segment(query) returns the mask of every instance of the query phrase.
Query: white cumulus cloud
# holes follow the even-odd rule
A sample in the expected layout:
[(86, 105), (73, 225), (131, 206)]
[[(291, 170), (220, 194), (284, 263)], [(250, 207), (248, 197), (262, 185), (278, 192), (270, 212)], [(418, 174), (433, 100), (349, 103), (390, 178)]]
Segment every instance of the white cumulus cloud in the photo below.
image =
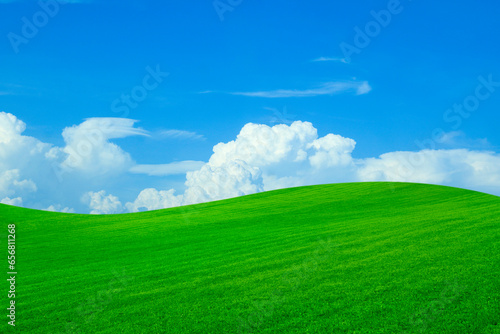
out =
[[(354, 173), (354, 163), (351, 154), (355, 146), (354, 140), (337, 135), (329, 134), (323, 137), (318, 137), (317, 131), (310, 122), (295, 121), (290, 125), (281, 124), (271, 127), (266, 125), (249, 123), (242, 128), (236, 139), (227, 143), (219, 143), (213, 147), (214, 152), (207, 163), (197, 171), (187, 173), (185, 194), (166, 198), (166, 207), (175, 206), (171, 203), (190, 204), (222, 199), (245, 195), (267, 190), (300, 185), (340, 181)], [(144, 204), (144, 196), (140, 196), (142, 207), (149, 207)], [(127, 207), (136, 208), (132, 202)]]
[(98, 192), (88, 192), (83, 196), (82, 201), (87, 204), (90, 209), (91, 209), (90, 214), (112, 214), (121, 213), (123, 210), (122, 204), (116, 196), (110, 195), (112, 194), (107, 195), (106, 191), (103, 190)]
[[(147, 132), (139, 128), (133, 127), (136, 121), (127, 119), (113, 118), (91, 118), (78, 125), (68, 127), (61, 133), (66, 144), (61, 148), (29, 136), (23, 135), (27, 125), (15, 116), (5, 112), (0, 112), (0, 198), (22, 198), (23, 202), (16, 200), (16, 204), (38, 209), (45, 209), (53, 206), (57, 211), (61, 211), (65, 208), (75, 208), (79, 212), (84, 212), (80, 198), (84, 193), (106, 187), (119, 182), (117, 178), (128, 173), (129, 169), (135, 164), (130, 155), (110, 140), (135, 135), (146, 136)], [(60, 209), (56, 203), (64, 203)]]
[(382, 155), (378, 158), (371, 158), (364, 161), (363, 166), (358, 170), (359, 180), (364, 181), (390, 181), (426, 183), (447, 185), (483, 191), (487, 192), (496, 189), (495, 193), (500, 194), (500, 154), (486, 151), (473, 151), (466, 149), (455, 149), (451, 150), (425, 150), (417, 152), (393, 152)]
[(0, 173), (0, 197), (9, 196), (16, 194), (28, 193), (37, 191), (37, 186), (33, 181), (25, 179), (21, 179), (19, 170), (15, 169), (13, 170), (8, 170)]
[(127, 212), (136, 212), (148, 210), (155, 210), (182, 205), (182, 196), (174, 196), (175, 189), (171, 189), (166, 191), (159, 191), (153, 188), (149, 188), (142, 191), (137, 198), (133, 203), (130, 202), (126, 204)]
[(7, 197), (1, 200), (0, 201), (1, 204), (5, 204), (15, 206), (22, 206), (23, 202), (22, 197), (12, 198)]
[(46, 211), (56, 212), (69, 213), (74, 213), (75, 211), (74, 209), (66, 207), (62, 207), (61, 205), (52, 205), (47, 208), (43, 210)]
[[(359, 159), (352, 157), (356, 147), (356, 141), (331, 132), (321, 136), (312, 123), (300, 121), (272, 126), (250, 123), (244, 125), (234, 140), (216, 144), (207, 162), (185, 161), (153, 165), (137, 164), (130, 154), (111, 140), (132, 136), (148, 136), (148, 132), (136, 126), (136, 121), (122, 118), (90, 118), (80, 124), (65, 128), (62, 134), (64, 145), (59, 147), (25, 135), (26, 124), (10, 113), (0, 112), (0, 203), (53, 211), (106, 214), (152, 210), (227, 198), (287, 187), (340, 182), (375, 181), (400, 181), (439, 184), (460, 187), (500, 195), (500, 153), (464, 148), (425, 150), (414, 152), (389, 152), (378, 157)], [(443, 141), (458, 145), (458, 138), (465, 138), (464, 134), (450, 133)], [(185, 174), (185, 182), (169, 185), (169, 176)]]
[(102, 175), (110, 172), (115, 173), (122, 172), (130, 168), (133, 164), (132, 159), (128, 153), (124, 151), (117, 145), (109, 141), (111, 139), (121, 138), (138, 135), (147, 136), (147, 132), (139, 128), (134, 128), (135, 120), (120, 118), (91, 118), (79, 125), (66, 128), (62, 134), (66, 144), (62, 151), (68, 155), (63, 164), (64, 169), (73, 169), (82, 171), (88, 174), (95, 174)]
[(186, 183), (187, 189), (185, 192), (183, 204), (188, 204), (199, 203), (207, 201), (224, 199), (244, 195), (255, 193), (263, 190), (260, 168), (253, 167), (241, 160), (232, 160), (216, 166), (209, 163), (205, 165), (198, 171), (187, 173), (187, 179)]
[[(196, 171), (187, 173), (185, 194), (175, 196), (173, 190), (166, 196), (157, 196), (161, 191), (154, 189), (148, 189), (148, 196), (141, 193), (140, 202), (143, 208), (157, 208), (196, 203), (233, 197), (269, 190), (287, 187), (338, 182), (381, 181), (396, 181), (429, 183), (455, 186), (500, 194), (500, 155), (493, 152), (462, 150), (425, 150), (417, 152), (390, 152), (377, 158), (355, 159), (351, 156), (357, 143), (352, 139), (333, 134), (319, 137), (315, 128), (308, 122), (297, 121), (289, 125), (282, 124), (271, 127), (266, 125), (249, 123), (242, 128), (235, 140), (215, 145), (208, 163)], [(130, 208), (137, 212), (137, 204), (129, 203)], [(155, 205), (148, 206), (148, 197)]]

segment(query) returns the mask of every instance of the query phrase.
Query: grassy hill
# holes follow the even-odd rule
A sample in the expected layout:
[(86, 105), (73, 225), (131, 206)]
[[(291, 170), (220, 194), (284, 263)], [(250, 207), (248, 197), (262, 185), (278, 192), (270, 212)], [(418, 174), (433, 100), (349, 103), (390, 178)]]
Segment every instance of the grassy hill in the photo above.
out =
[[(16, 224), (16, 332), (25, 333), (363, 333), (500, 333), (500, 197), (454, 188), (417, 184), (395, 183), (353, 183), (294, 188), (262, 193), (238, 198), (178, 208), (133, 214), (100, 216), (51, 213), (0, 205), (1, 247), (7, 249), (7, 224)], [(4, 283), (1, 307), (4, 313), (1, 332), (13, 332), (6, 316), (8, 283)], [(8, 271), (7, 257), (3, 267)]]

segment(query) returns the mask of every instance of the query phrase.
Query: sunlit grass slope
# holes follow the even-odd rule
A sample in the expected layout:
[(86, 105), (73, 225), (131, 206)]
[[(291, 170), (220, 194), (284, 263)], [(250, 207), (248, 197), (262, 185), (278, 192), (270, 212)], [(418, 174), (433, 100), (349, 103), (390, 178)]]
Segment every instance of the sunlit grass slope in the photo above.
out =
[[(354, 183), (293, 188), (192, 206), (136, 214), (97, 216), (42, 212), (0, 205), (2, 248), (6, 250), (7, 225), (15, 223), (17, 232), (17, 314), (15, 331), (23, 333), (372, 333), (500, 333), (500, 197), (448, 187), (399, 183)], [(2, 332), (10, 332), (6, 316), (8, 283), (4, 283), (2, 298)], [(5, 256), (4, 267), (7, 273), (7, 260)]]

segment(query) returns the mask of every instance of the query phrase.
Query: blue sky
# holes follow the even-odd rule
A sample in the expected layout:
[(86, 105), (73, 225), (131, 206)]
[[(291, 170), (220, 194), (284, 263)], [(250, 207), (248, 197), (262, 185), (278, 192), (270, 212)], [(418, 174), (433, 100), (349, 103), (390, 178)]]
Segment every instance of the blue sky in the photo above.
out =
[[(145, 129), (147, 135), (128, 135), (108, 140), (120, 147), (138, 165), (166, 164), (185, 161), (208, 162), (215, 144), (232, 142), (246, 123), (273, 125), (296, 121), (311, 122), (321, 138), (330, 133), (356, 140), (353, 159), (370, 159), (389, 152), (422, 150), (416, 143), (431, 139), (435, 149), (500, 152), (500, 86), (499, 58), (500, 5), (492, 0), (477, 3), (449, 1), (312, 1), (199, 1), (195, 4), (181, 1), (110, 1), (92, 0), (63, 4), (47, 1), (0, 1), (0, 111), (12, 114), (27, 125), (23, 135), (57, 147), (68, 147), (61, 134), (65, 128), (78, 125), (90, 118), (124, 117), (139, 121), (132, 127)], [(118, 177), (120, 181), (80, 191), (116, 193), (122, 202), (131, 201), (144, 188), (184, 190), (185, 173), (159, 177), (125, 172)], [(153, 87), (143, 100), (124, 109), (121, 96), (141, 91), (146, 75), (158, 70), (167, 73), (156, 86), (154, 79), (147, 81)], [(362, 31), (378, 26), (358, 52), (347, 56), (340, 45), (356, 46), (356, 26)], [(467, 117), (447, 111), (456, 104), (473, 103), (477, 90), (485, 96)], [(17, 167), (12, 156), (7, 170), (20, 169), (20, 179), (36, 182), (35, 177)], [(48, 205), (32, 194), (32, 202), (24, 200), (23, 205), (40, 208)], [(37, 33), (26, 37), (26, 23), (38, 22)], [(381, 12), (391, 15), (387, 25), (374, 24), (376, 13), (387, 20)], [(82, 212), (86, 210), (76, 200), (69, 204), (57, 203)], [(3, 194), (10, 199), (22, 195), (11, 189)], [(53, 9), (52, 16), (43, 14), (43, 7)], [(484, 88), (484, 81), (494, 83)], [(439, 137), (432, 134), (439, 128)]]

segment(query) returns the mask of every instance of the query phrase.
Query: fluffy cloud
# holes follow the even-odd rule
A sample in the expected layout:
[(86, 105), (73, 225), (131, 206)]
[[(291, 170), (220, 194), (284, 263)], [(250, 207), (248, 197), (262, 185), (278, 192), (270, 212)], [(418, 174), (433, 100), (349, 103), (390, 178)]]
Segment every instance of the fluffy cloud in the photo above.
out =
[(242, 160), (231, 160), (220, 165), (214, 166), (209, 163), (203, 166), (200, 170), (193, 172), (188, 172), (186, 184), (187, 188), (184, 197), (183, 204), (191, 204), (214, 200), (224, 199), (244, 195), (255, 193), (263, 190), (261, 175), (259, 168), (251, 166)]
[(284, 161), (292, 161), (301, 160), (301, 156), (297, 152), (304, 148), (310, 143), (317, 138), (317, 131), (309, 122), (295, 122), (289, 126), (281, 124), (271, 127), (261, 124), (256, 124), (250, 123), (244, 126), (235, 140), (227, 143), (220, 143), (213, 147), (214, 153), (209, 160), (209, 164), (213, 166), (219, 166), (230, 161), (241, 160), (253, 166), (261, 167), (270, 165)]
[[(197, 171), (187, 173), (185, 194), (176, 196), (172, 190), (166, 196), (157, 196), (161, 192), (155, 189), (148, 189), (148, 196), (142, 193), (136, 202), (126, 205), (136, 211), (139, 198), (143, 208), (161, 208), (227, 198), (286, 187), (338, 182), (373, 181), (396, 181), (429, 183), (455, 186), (500, 194), (500, 155), (493, 152), (471, 151), (466, 149), (448, 150), (425, 150), (418, 152), (393, 152), (384, 154), (377, 158), (355, 159), (351, 156), (356, 144), (354, 140), (333, 134), (318, 138), (317, 131), (310, 122), (296, 121), (289, 126), (282, 124), (271, 127), (260, 124), (248, 124), (243, 127), (235, 140), (215, 145), (208, 163)], [(148, 206), (148, 197), (154, 205)]]
[(425, 150), (418, 152), (393, 152), (382, 155), (378, 158), (366, 159), (363, 165), (358, 171), (359, 179), (363, 181), (393, 181), (426, 183), (447, 185), (484, 191), (495, 188), (498, 195), (500, 188), (500, 155), (493, 152), (472, 151), (465, 149), (455, 149), (453, 150)]
[(182, 196), (175, 196), (174, 194), (175, 190), (173, 189), (166, 191), (159, 191), (153, 188), (149, 188), (142, 191), (137, 198), (133, 203), (127, 203), (126, 206), (128, 212), (136, 212), (150, 210), (155, 210), (182, 205)]
[(129, 169), (133, 164), (132, 158), (117, 145), (109, 141), (111, 139), (121, 138), (138, 135), (146, 136), (147, 132), (139, 128), (134, 128), (135, 120), (120, 118), (93, 118), (87, 120), (80, 125), (67, 128), (63, 130), (63, 136), (66, 146), (62, 150), (67, 156), (62, 165), (65, 170), (72, 169), (80, 171), (86, 174), (97, 175), (105, 175), (110, 172), (115, 173), (123, 172)]
[[(186, 189), (183, 195), (174, 196), (172, 191), (166, 196), (159, 196), (161, 192), (155, 189), (147, 189), (147, 193), (141, 193), (135, 202), (126, 204), (129, 211), (138, 211), (139, 207), (155, 209), (229, 198), (273, 189), (332, 181), (341, 181), (355, 167), (351, 154), (356, 144), (353, 140), (332, 134), (319, 138), (316, 130), (311, 123), (298, 121), (289, 125), (281, 124), (271, 127), (266, 125), (249, 123), (242, 128), (236, 139), (227, 143), (220, 143), (214, 146), (213, 153), (208, 162), (197, 171), (188, 172), (186, 176)], [(149, 199), (151, 205), (147, 205)]]
[[(334, 172), (335, 167), (343, 167), (342, 175), (348, 172), (353, 166), (351, 153), (356, 144), (354, 140), (331, 134), (324, 137), (318, 138), (318, 133), (311, 123), (307, 122), (296, 121), (289, 126), (281, 124), (270, 127), (266, 125), (249, 123), (243, 127), (236, 140), (226, 143), (220, 143), (214, 147), (214, 153), (209, 160), (208, 166), (220, 166), (237, 161), (243, 162), (250, 167), (256, 168), (262, 173), (262, 190), (268, 190), (280, 188), (284, 186), (294, 186), (339, 180), (335, 175), (325, 175), (325, 169), (331, 168), (330, 172)], [(193, 186), (188, 174), (187, 186)], [(230, 189), (227, 193), (234, 193), (235, 189)]]
[(5, 204), (15, 206), (21, 206), (23, 205), (23, 201), (21, 197), (13, 198), (11, 198), (7, 197), (5, 198), (1, 200), (0, 201), (1, 204)]
[(121, 213), (123, 210), (122, 204), (116, 196), (106, 194), (106, 191), (103, 190), (98, 192), (88, 192), (83, 196), (82, 201), (87, 204), (90, 209), (91, 209), (90, 214), (110, 214)]
[(0, 130), (1, 128), (0, 137), (0, 143), (8, 143), (20, 135), (26, 128), (26, 124), (21, 121), (17, 119), (14, 115), (5, 113), (0, 113)]
[(25, 180), (21, 180), (20, 175), (20, 171), (16, 169), (12, 170), (8, 170), (0, 173), (0, 198), (6, 196), (10, 196), (15, 194), (19, 194), (32, 192), (36, 192), (37, 190), (36, 184), (33, 181), (24, 179)]
[(75, 212), (74, 209), (66, 207), (63, 208), (61, 205), (52, 205), (47, 208), (43, 210), (45, 211), (58, 212), (69, 213), (73, 213)]
[[(271, 126), (249, 123), (244, 126), (234, 140), (215, 145), (208, 162), (188, 161), (156, 165), (138, 165), (129, 154), (115, 143), (113, 139), (131, 136), (147, 136), (148, 132), (135, 126), (136, 121), (122, 118), (91, 118), (78, 125), (65, 128), (62, 134), (65, 144), (61, 147), (42, 142), (35, 138), (23, 135), (26, 125), (13, 115), (0, 112), (0, 203), (18, 205), (52, 211), (103, 214), (152, 210), (227, 198), (286, 187), (339, 182), (372, 181), (398, 181), (440, 184), (472, 189), (500, 195), (500, 155), (494, 152), (465, 149), (424, 150), (417, 152), (390, 152), (375, 158), (353, 159), (356, 141), (336, 134), (318, 135), (316, 128), (309, 122), (296, 121), (289, 125), (281, 124)], [(167, 182), (166, 175), (186, 174), (184, 186), (151, 188), (156, 184)]]
[[(94, 118), (86, 120), (82, 124), (66, 128), (62, 134), (65, 143), (64, 147), (57, 147), (32, 137), (23, 135), (26, 128), (26, 124), (13, 115), (5, 112), (0, 112), (0, 199), (5, 198), (4, 202), (12, 203), (12, 198), (21, 198), (22, 202), (18, 199), (15, 204), (40, 209), (53, 208), (58, 211), (63, 211), (65, 207), (77, 207), (79, 212), (83, 211), (80, 199), (82, 194), (117, 182), (116, 177), (126, 174), (131, 167), (135, 165), (129, 154), (109, 140), (135, 135), (147, 135), (146, 131), (133, 127), (136, 121), (128, 119), (112, 118)], [(63, 206), (56, 203), (65, 203)]]
[(4, 172), (10, 169), (15, 170), (21, 170), (24, 172), (28, 167), (34, 163), (42, 163), (47, 161), (46, 153), (50, 150), (51, 145), (43, 143), (36, 139), (31, 137), (22, 135), (26, 128), (26, 124), (11, 114), (0, 112), (0, 172)]

